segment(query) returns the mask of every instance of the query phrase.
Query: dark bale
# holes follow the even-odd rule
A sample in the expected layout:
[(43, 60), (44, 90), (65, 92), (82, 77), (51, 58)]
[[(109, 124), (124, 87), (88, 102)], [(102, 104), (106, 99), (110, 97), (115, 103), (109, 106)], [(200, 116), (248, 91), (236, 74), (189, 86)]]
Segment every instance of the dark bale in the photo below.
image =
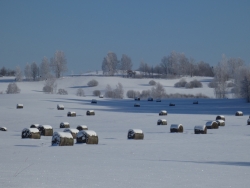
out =
[(238, 110), (235, 114), (235, 116), (243, 116), (243, 112), (239, 111)]
[(86, 115), (90, 116), (91, 115), (95, 115), (95, 111), (91, 110), (88, 110), (86, 113)]
[(87, 126), (79, 125), (79, 127), (78, 125), (76, 129), (80, 130), (78, 131), (84, 130), (88, 130), (88, 127)]
[(153, 98), (149, 97), (151, 98), (148, 98), (148, 101), (153, 101)]
[[(82, 130), (78, 132), (76, 138), (77, 143), (95, 144), (99, 144), (97, 143), (99, 142), (97, 134), (94, 131)], [(94, 133), (96, 134), (90, 134), (91, 132)]]
[(172, 126), (171, 124), (170, 131), (171, 133), (175, 133), (175, 132), (179, 133), (183, 133), (184, 130), (182, 125), (180, 124), (177, 126)]
[(195, 125), (194, 132), (196, 134), (207, 134), (207, 127), (205, 126), (203, 126), (203, 129), (198, 128), (197, 129)]
[(135, 105), (134, 103), (134, 107), (140, 107), (140, 104), (136, 103)]
[(61, 122), (60, 124), (60, 128), (70, 128), (70, 124), (67, 122)]
[(26, 128), (22, 130), (22, 133), (21, 137), (24, 138), (39, 139), (40, 139), (41, 136), (39, 130), (35, 128)]
[(134, 100), (136, 101), (140, 101), (140, 97), (135, 97)]
[(194, 101), (193, 104), (198, 104), (198, 101)]
[(91, 103), (93, 104), (97, 104), (97, 100), (96, 99), (92, 99)]
[(175, 104), (171, 103), (170, 102), (169, 106), (175, 106)]
[(142, 133), (138, 133), (133, 131), (135, 130), (129, 130), (128, 133), (127, 138), (130, 139), (136, 139), (137, 140), (144, 139), (144, 134)]

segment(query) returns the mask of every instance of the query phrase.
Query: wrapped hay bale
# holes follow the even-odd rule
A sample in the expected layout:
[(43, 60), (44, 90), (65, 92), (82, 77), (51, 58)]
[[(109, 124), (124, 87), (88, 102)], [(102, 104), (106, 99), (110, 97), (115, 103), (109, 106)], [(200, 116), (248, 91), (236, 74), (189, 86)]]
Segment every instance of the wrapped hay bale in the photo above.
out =
[(60, 128), (70, 128), (70, 124), (67, 122), (61, 122), (60, 124)]
[(78, 129), (70, 128), (66, 128), (66, 130), (65, 128), (63, 132), (67, 132), (71, 133), (73, 138), (76, 139), (76, 136), (79, 131)]
[(139, 103), (135, 103), (134, 106), (135, 107), (140, 107), (140, 104)]
[(175, 106), (175, 104), (174, 103), (170, 103), (169, 106)]
[(80, 130), (78, 131), (84, 130), (88, 130), (88, 127), (85, 125), (79, 125), (79, 127), (78, 125), (76, 129)]
[(235, 114), (235, 116), (243, 116), (243, 112), (241, 111), (237, 111)]
[(17, 104), (16, 108), (18, 109), (22, 109), (23, 108), (23, 104)]
[(140, 101), (140, 97), (135, 97), (134, 100), (139, 101)]
[(182, 124), (171, 124), (170, 129), (171, 134), (173, 132), (183, 133), (183, 128)]
[(22, 138), (27, 138), (36, 139), (40, 139), (40, 135), (41, 137), (39, 130), (36, 128), (24, 128), (22, 131), (22, 135), (21, 133)]
[(167, 115), (167, 111), (166, 110), (162, 110), (159, 114), (159, 116), (166, 116)]
[(225, 122), (225, 116), (221, 115), (218, 115), (216, 118), (216, 120), (224, 120)]
[(52, 146), (73, 146), (74, 144), (74, 140), (71, 134), (72, 133), (66, 132), (54, 132), (53, 136), (52, 137)]
[(225, 121), (220, 119), (218, 120), (216, 120), (216, 121), (219, 127), (220, 126), (225, 126)]
[(7, 131), (7, 128), (5, 127), (0, 127), (0, 131)]
[(93, 110), (88, 110), (86, 113), (86, 115), (90, 116), (91, 115), (95, 115), (95, 111)]
[(250, 125), (250, 117), (247, 121), (247, 125)]
[(57, 107), (58, 110), (64, 110), (64, 106), (62, 104), (58, 104)]
[(38, 128), (39, 126), (39, 124), (33, 124), (29, 127), (32, 128)]
[(97, 100), (96, 99), (92, 99), (91, 103), (96, 104), (97, 102)]
[(218, 129), (219, 127), (218, 123), (215, 121), (208, 121), (206, 124), (207, 129)]
[(194, 129), (194, 133), (197, 134), (207, 134), (207, 128), (204, 124), (203, 126), (195, 126)]
[(156, 102), (161, 102), (161, 99), (156, 99)]
[(53, 134), (53, 130), (52, 126), (48, 125), (39, 125), (38, 129), (41, 135), (44, 136), (52, 136)]
[(167, 120), (165, 119), (160, 119), (157, 121), (157, 125), (167, 125)]
[(198, 104), (198, 101), (194, 101), (193, 104)]
[(129, 139), (144, 139), (144, 135), (142, 130), (140, 129), (129, 129), (127, 137)]
[(68, 117), (76, 117), (76, 112), (72, 111), (69, 111), (67, 114)]
[(154, 98), (150, 97), (149, 96), (148, 101), (153, 101), (153, 99)]
[(98, 144), (98, 136), (95, 131), (89, 130), (82, 130), (78, 132), (76, 138), (77, 143), (95, 144)]

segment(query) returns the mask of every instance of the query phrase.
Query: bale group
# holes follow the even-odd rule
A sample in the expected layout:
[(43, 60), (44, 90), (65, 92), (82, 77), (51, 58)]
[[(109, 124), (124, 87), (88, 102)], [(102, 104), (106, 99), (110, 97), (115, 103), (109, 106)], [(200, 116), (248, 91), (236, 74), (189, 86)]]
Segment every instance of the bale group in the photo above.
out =
[(135, 103), (134, 106), (135, 107), (140, 107), (140, 104), (139, 103)]

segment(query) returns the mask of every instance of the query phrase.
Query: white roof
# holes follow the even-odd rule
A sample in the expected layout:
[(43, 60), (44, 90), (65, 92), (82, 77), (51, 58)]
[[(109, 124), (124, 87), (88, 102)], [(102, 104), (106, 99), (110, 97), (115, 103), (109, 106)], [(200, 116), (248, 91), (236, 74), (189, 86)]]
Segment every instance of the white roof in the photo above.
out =
[(159, 119), (158, 122), (164, 121), (168, 121), (165, 119)]
[(65, 128), (63, 132), (69, 132), (77, 134), (79, 131), (78, 129), (72, 128), (66, 128), (66, 130)]
[(181, 126), (183, 124), (171, 124), (170, 128), (174, 128), (178, 129), (180, 125)]
[(38, 127), (44, 127), (46, 129), (52, 129), (52, 126), (48, 125), (41, 125)]
[(204, 130), (206, 126), (204, 125), (200, 126), (195, 126), (194, 129), (199, 130)]
[(53, 137), (56, 136), (58, 136), (66, 138), (73, 138), (71, 133), (67, 132), (54, 132)]
[(135, 133), (142, 133), (144, 132), (140, 129), (129, 129), (129, 131), (133, 131)]
[(36, 128), (24, 128), (23, 131), (28, 130), (29, 132), (36, 133), (40, 131)]
[[(215, 121), (208, 121), (206, 124), (206, 126), (208, 126), (212, 125)], [(223, 121), (223, 120), (222, 119), (222, 121)]]

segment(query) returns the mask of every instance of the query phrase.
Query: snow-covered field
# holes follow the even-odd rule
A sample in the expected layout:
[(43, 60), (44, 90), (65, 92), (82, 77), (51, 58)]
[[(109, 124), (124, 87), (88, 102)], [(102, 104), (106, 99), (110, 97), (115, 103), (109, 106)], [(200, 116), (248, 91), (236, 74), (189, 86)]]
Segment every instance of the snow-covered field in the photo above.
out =
[[(119, 82), (123, 84), (125, 92), (130, 89), (139, 91), (151, 88), (148, 84), (150, 79), (129, 79), (113, 77), (96, 77), (88, 76), (84, 77), (65, 77), (57, 81), (58, 88), (66, 89), (70, 95), (43, 94), (42, 89), (44, 82), (21, 82), (16, 84), (21, 90), (21, 94), (0, 94), (1, 101), (0, 110), (1, 127), (7, 127), (7, 132), (0, 131), (0, 187), (99, 187), (103, 188), (118, 187), (146, 187), (186, 187), (193, 188), (208, 187), (223, 187), (248, 188), (250, 184), (250, 152), (249, 148), (250, 134), (250, 126), (247, 126), (247, 120), (250, 113), (249, 104), (241, 99), (199, 99), (199, 105), (193, 105), (193, 99), (167, 99), (160, 102), (141, 100), (139, 109), (134, 107), (135, 101), (131, 99), (115, 100), (93, 97), (91, 92), (96, 89), (103, 91), (108, 83), (113, 87)], [(79, 125), (87, 125), (90, 130), (94, 130), (99, 136), (99, 145), (75, 144), (71, 146), (59, 147), (51, 146), (51, 136), (43, 136), (39, 139), (21, 139), (21, 132), (23, 128), (29, 128), (31, 124), (51, 125), (55, 132), (64, 130), (59, 128), (59, 124), (64, 121), (69, 122), (71, 127), (75, 128)], [(199, 77), (203, 84), (203, 89), (188, 89), (174, 88), (173, 85), (179, 80), (155, 80), (161, 82), (168, 93), (180, 93), (193, 94), (202, 93), (212, 98), (214, 91), (206, 86), (212, 78)], [(226, 115), (226, 126), (218, 129), (209, 129), (208, 134), (194, 135), (194, 125), (204, 125), (207, 121), (215, 119), (217, 115)], [(144, 133), (144, 140), (127, 140), (127, 131), (132, 128), (142, 129)], [(162, 117), (167, 119), (168, 126), (157, 126), (157, 120), (161, 118), (158, 114), (160, 110), (167, 110), (169, 115)], [(184, 133), (170, 133), (170, 124), (181, 123), (184, 127)], [(13, 79), (7, 78), (0, 78), (0, 91), (5, 91), (8, 84)], [(92, 79), (98, 80), (99, 86), (91, 88), (87, 87), (87, 82)], [(83, 88), (87, 97), (79, 97), (75, 95), (77, 88)], [(96, 116), (86, 116), (86, 110), (95, 110)], [(76, 111), (76, 117), (67, 117), (67, 111)], [(16, 109), (17, 102), (24, 104), (24, 109)], [(244, 112), (244, 116), (235, 116), (235, 112), (239, 110)], [(57, 104), (65, 105), (65, 110), (57, 110)], [(91, 104), (90, 100), (96, 98), (98, 104)], [(174, 107), (169, 106), (169, 102), (176, 103)]]

